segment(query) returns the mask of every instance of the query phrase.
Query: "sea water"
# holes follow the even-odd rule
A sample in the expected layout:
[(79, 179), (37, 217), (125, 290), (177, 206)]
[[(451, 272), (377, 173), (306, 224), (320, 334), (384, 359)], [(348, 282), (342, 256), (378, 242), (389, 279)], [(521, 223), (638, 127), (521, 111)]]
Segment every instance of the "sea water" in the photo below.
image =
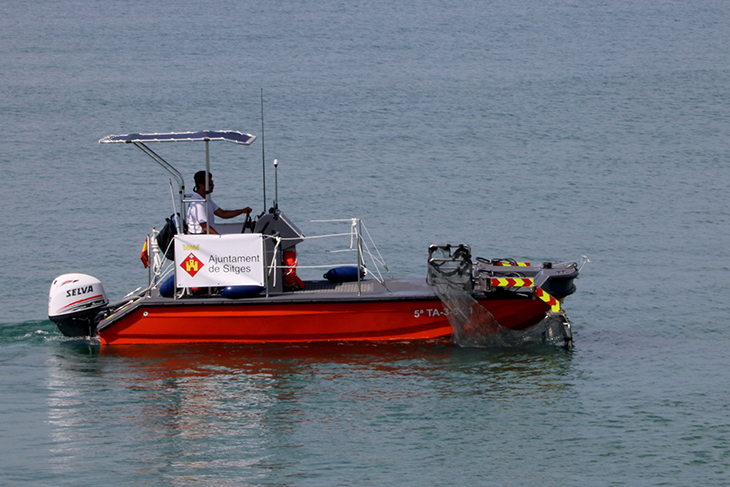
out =
[[(338, 2), (116, 2), (96, 1), (0, 3), (0, 161), (3, 201), (0, 318), (0, 485), (114, 485), (729, 485), (730, 456), (728, 275), (730, 150), (730, 6), (717, 0), (595, 1)], [(139, 257), (145, 235), (173, 212), (167, 175), (134, 147), (97, 144), (108, 133), (238, 129), (260, 135), (252, 148), (220, 143), (210, 146), (217, 202), (225, 208), (270, 206), (275, 195), (272, 161), (278, 159), (278, 206), (308, 235), (334, 231), (315, 220), (361, 217), (395, 277), (425, 276), (428, 244), (467, 243), (476, 256), (536, 261), (591, 259), (564, 306), (573, 324), (574, 349), (551, 346), (472, 348), (445, 343), (242, 346), (218, 345), (107, 347), (63, 337), (45, 315), (51, 279), (65, 272), (84, 272), (100, 278), (112, 300), (147, 282)], [(158, 148), (190, 181), (205, 161), (202, 147), (175, 143)], [(300, 265), (319, 258), (301, 245)], [(262, 197), (262, 165), (267, 166), (267, 199)]]

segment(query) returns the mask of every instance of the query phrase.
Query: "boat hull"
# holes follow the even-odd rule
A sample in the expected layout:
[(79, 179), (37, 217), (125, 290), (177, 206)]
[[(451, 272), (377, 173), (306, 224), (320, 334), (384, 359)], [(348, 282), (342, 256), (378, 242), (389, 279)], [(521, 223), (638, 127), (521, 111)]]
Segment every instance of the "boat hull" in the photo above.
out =
[[(391, 300), (296, 303), (257, 303), (245, 302), (157, 304), (153, 301), (146, 303), (144, 298), (126, 315), (98, 329), (98, 334), (102, 344), (215, 343), (283, 343), (329, 341), (405, 341), (433, 339), (451, 336), (452, 329), (442, 303), (438, 299), (416, 300)], [(479, 301), (505, 329), (525, 329), (540, 322), (549, 308), (543, 301), (524, 298)]]

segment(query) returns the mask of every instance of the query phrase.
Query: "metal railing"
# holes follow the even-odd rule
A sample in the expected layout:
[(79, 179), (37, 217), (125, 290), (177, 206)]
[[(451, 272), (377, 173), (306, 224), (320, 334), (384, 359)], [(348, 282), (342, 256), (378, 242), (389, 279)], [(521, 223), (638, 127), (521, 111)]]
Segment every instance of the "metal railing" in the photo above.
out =
[[(270, 239), (275, 241), (275, 249), (270, 263), (265, 260), (264, 269), (267, 283), (272, 276), (274, 280), (282, 276), (289, 266), (276, 264), (277, 260), (277, 255), (281, 250), (281, 243), (290, 240), (314, 241), (323, 239), (334, 240), (340, 238), (348, 238), (350, 243), (346, 247), (332, 250), (324, 250), (329, 254), (335, 254), (352, 252), (356, 254), (357, 279), (358, 295), (362, 294), (362, 279), (366, 275), (371, 277), (386, 288), (386, 280), (383, 276), (384, 272), (392, 279), (390, 271), (375, 243), (361, 219), (357, 218), (349, 219), (323, 220), (313, 220), (309, 223), (348, 223), (350, 231), (292, 238), (264, 235), (264, 239)], [(149, 292), (153, 289), (157, 288), (176, 270), (174, 261), (166, 261), (164, 256), (167, 249), (160, 249), (156, 237), (159, 232), (153, 228), (152, 232), (148, 237), (148, 287), (144, 292)], [(330, 263), (320, 264), (296, 265), (297, 269), (329, 269), (354, 266), (352, 262)], [(174, 297), (178, 298), (178, 292), (174, 292)]]

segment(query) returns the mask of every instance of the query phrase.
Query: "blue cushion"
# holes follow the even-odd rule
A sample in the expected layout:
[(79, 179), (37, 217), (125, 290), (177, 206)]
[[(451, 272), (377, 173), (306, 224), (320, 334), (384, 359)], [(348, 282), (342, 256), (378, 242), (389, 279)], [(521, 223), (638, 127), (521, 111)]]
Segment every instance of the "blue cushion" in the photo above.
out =
[(170, 298), (174, 296), (175, 291), (175, 287), (174, 274), (168, 277), (161, 285), (159, 289), (160, 295), (163, 297)]
[(243, 285), (241, 286), (229, 286), (221, 290), (220, 293), (223, 297), (230, 299), (239, 299), (253, 297), (258, 296), (262, 292), (264, 288), (260, 286), (250, 285)]
[[(358, 266), (344, 266), (331, 269), (322, 276), (332, 283), (350, 282), (358, 280)], [(362, 279), (365, 275), (364, 269), (360, 269), (360, 276)]]

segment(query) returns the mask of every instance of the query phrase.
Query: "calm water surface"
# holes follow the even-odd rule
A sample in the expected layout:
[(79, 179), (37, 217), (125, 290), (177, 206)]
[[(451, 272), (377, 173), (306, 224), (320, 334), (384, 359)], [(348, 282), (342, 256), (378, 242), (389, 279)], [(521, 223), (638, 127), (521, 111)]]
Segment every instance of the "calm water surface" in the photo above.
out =
[[(178, 1), (174, 4), (91, 2), (0, 3), (0, 166), (3, 171), (2, 293), (0, 307), (0, 484), (48, 486), (111, 483), (126, 485), (728, 485), (730, 476), (730, 407), (728, 342), (730, 127), (730, 7), (718, 0), (631, 2), (425, 2), (412, 6), (380, 2), (243, 2), (220, 6)], [(321, 233), (312, 219), (362, 217), (395, 276), (425, 276), (427, 246), (433, 243), (469, 243), (476, 255), (541, 261), (591, 258), (565, 307), (574, 325), (576, 348), (466, 349), (443, 342), (375, 345), (106, 347), (62, 337), (45, 315), (48, 289), (54, 276), (77, 270), (100, 278), (112, 300), (145, 283), (146, 273), (138, 260), (145, 234), (172, 212), (166, 174), (129, 147), (99, 145), (96, 140), (111, 133), (228, 129), (260, 133), (260, 89), (265, 89), (266, 160), (279, 159), (279, 206), (308, 234)], [(221, 143), (212, 147), (217, 200), (223, 207), (264, 207), (261, 191), (261, 145), (246, 148)], [(190, 179), (205, 161), (201, 148), (178, 145), (159, 148)], [(300, 263), (317, 259), (315, 252), (301, 247)], [(273, 176), (269, 168), (267, 195), (273, 196)]]

